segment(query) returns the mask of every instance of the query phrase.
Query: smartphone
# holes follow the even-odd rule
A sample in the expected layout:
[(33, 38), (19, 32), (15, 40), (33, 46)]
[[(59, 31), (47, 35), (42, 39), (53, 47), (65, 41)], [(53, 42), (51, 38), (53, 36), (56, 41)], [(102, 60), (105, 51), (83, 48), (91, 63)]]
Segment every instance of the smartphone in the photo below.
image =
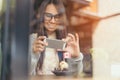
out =
[(61, 40), (54, 39), (50, 39), (47, 38), (43, 40), (48, 43), (48, 46), (45, 46), (49, 48), (59, 49), (63, 50), (65, 48), (66, 44), (67, 43)]

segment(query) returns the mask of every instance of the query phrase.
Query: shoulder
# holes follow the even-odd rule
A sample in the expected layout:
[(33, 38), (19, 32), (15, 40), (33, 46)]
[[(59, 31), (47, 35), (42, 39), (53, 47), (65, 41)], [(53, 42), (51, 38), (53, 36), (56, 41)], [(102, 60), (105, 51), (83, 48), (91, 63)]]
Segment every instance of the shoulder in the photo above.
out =
[(33, 34), (30, 34), (29, 38), (31, 39), (29, 40), (36, 39), (38, 34), (36, 33), (32, 33)]
[(38, 33), (34, 33), (30, 34), (30, 36), (35, 37), (37, 37)]

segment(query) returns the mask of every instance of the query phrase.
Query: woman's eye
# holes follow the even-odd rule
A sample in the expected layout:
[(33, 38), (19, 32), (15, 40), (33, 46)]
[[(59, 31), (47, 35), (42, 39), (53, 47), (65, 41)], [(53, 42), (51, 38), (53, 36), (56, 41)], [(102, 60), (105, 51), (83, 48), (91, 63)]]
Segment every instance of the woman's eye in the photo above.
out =
[(51, 17), (51, 14), (46, 14), (47, 17)]

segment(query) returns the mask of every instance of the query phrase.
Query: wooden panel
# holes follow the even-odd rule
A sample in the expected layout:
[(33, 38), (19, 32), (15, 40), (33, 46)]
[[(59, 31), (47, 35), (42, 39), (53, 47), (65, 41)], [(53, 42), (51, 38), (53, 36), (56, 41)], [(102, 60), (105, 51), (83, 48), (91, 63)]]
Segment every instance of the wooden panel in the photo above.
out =
[(86, 10), (92, 12), (98, 13), (96, 12), (98, 12), (97, 8), (98, 10), (97, 4), (97, 0), (92, 0), (92, 2), (90, 2), (89, 6), (84, 7), (81, 9)]

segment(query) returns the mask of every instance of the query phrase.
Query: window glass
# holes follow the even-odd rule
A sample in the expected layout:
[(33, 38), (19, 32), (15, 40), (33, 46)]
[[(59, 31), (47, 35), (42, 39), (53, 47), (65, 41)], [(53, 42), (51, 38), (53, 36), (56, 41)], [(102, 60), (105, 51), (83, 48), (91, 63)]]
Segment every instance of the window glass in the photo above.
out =
[(2, 64), (1, 66), (2, 62), (2, 58), (1, 45), (1, 17), (2, 5), (2, 0), (0, 0), (0, 78), (1, 76), (1, 68)]

